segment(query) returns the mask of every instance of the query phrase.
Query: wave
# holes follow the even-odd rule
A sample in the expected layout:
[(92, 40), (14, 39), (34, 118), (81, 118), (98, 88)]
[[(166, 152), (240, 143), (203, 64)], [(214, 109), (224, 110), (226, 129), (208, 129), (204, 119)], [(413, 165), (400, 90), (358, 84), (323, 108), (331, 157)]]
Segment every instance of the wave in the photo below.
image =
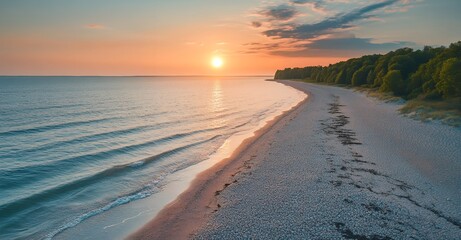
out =
[[(107, 109), (101, 108), (103, 109), (94, 109), (83, 111), (64, 112), (57, 115), (52, 114), (52, 112), (45, 112), (47, 113), (40, 112), (36, 113), (27, 111), (21, 111), (21, 115), (10, 115), (4, 114), (10, 116), (3, 120), (15, 122), (19, 125), (9, 126), (12, 127), (16, 127), (28, 124), (34, 123), (37, 119), (38, 116), (40, 120), (44, 120), (44, 117), (51, 118), (55, 121), (59, 121), (62, 119), (66, 120), (70, 118), (75, 118), (83, 116), (88, 116), (104, 114), (108, 114)], [(119, 113), (116, 111), (121, 111), (123, 113), (139, 108), (136, 106), (131, 107), (127, 108), (126, 107), (112, 108), (110, 113)], [(26, 120), (23, 122), (17, 122), (17, 119)], [(139, 116), (134, 115), (128, 117), (136, 118)], [(117, 116), (117, 118), (121, 118), (121, 116)], [(163, 113), (158, 113), (161, 114)]]
[[(39, 107), (23, 108), (22, 111), (26, 111), (26, 112), (38, 110), (44, 110), (57, 109), (68, 108), (79, 107), (89, 105), (87, 104), (79, 103), (81, 104), (75, 104), (61, 105), (57, 105), (49, 106)], [(17, 108), (12, 108), (14, 109), (7, 109), (6, 108), (5, 113), (16, 112), (17, 110)]]
[(115, 119), (117, 119), (113, 117), (109, 118), (105, 118), (89, 120), (81, 121), (77, 121), (64, 123), (47, 125), (30, 128), (13, 130), (10, 131), (0, 132), (0, 137), (13, 136), (13, 135), (24, 134), (38, 133), (51, 130), (63, 129), (64, 128), (73, 127), (90, 124), (102, 122)]
[[(163, 152), (154, 156), (150, 157), (134, 162), (115, 166), (90, 176), (59, 186), (7, 204), (0, 206), (0, 219), (9, 216), (17, 216), (20, 214), (26, 214), (39, 209), (43, 202), (58, 198), (62, 198), (62, 195), (69, 195), (84, 188), (93, 183), (127, 174), (136, 170), (142, 166), (147, 166), (152, 163), (156, 162), (188, 149), (214, 140), (222, 136), (221, 135), (217, 135), (208, 139), (190, 144)], [(130, 195), (121, 197), (101, 208), (96, 209), (82, 215), (70, 222), (62, 226), (50, 234), (50, 238), (60, 232), (75, 225), (88, 218), (94, 216), (117, 206), (128, 203), (132, 201), (147, 197), (152, 194), (152, 188), (148, 188), (151, 190), (146, 190), (147, 186), (143, 186), (140, 192)]]
[[(239, 111), (234, 111), (220, 114), (218, 115), (214, 115), (210, 117), (199, 119), (200, 121), (205, 122), (203, 121), (208, 121), (218, 119), (225, 117), (232, 116), (237, 116), (243, 112), (245, 112), (242, 110), (237, 110)], [(198, 114), (195, 116), (203, 116), (203, 114)]]
[[(120, 154), (124, 154), (128, 152), (170, 141), (194, 135), (200, 133), (216, 130), (224, 127), (215, 127), (217, 128), (212, 128), (197, 130), (189, 132), (175, 134), (143, 143), (124, 146), (122, 147), (99, 152), (72, 157), (39, 164), (35, 165), (22, 166), (17, 168), (6, 170), (0, 170), (0, 188), (3, 189), (17, 188), (18, 186), (37, 181), (45, 174), (49, 175), (57, 171), (62, 172), (63, 169), (69, 170), (84, 164), (88, 161), (97, 159), (98, 160), (106, 159)], [(21, 183), (11, 184), (11, 183), (16, 181), (16, 176), (21, 176)]]
[(137, 200), (145, 198), (153, 194), (153, 191), (147, 190), (146, 191), (142, 191), (131, 195), (120, 197), (104, 206), (100, 208), (92, 210), (77, 217), (71, 221), (64, 224), (59, 227), (45, 236), (44, 240), (50, 240), (58, 234), (69, 228), (75, 227), (76, 226), (85, 220), (94, 216), (98, 215), (111, 209), (131, 202)]
[(220, 135), (216, 135), (211, 138), (172, 149), (150, 157), (137, 161), (125, 164), (117, 165), (111, 167), (107, 169), (87, 177), (82, 178), (69, 183), (66, 183), (61, 185), (24, 198), (0, 206), (0, 218), (3, 218), (7, 216), (13, 216), (36, 206), (40, 206), (42, 202), (53, 199), (57, 197), (62, 197), (62, 195), (77, 191), (93, 183), (101, 181), (103, 179), (107, 179), (115, 177), (135, 171), (142, 166), (147, 166), (150, 164), (188, 149), (214, 140), (222, 136)]
[[(152, 130), (159, 129), (164, 128), (162, 127), (184, 122), (181, 120), (177, 120), (175, 121), (166, 121), (154, 124), (150, 124), (123, 129), (95, 134), (87, 135), (67, 140), (49, 143), (38, 146), (34, 148), (28, 149), (20, 150), (10, 153), (0, 155), (0, 158), (13, 158), (19, 156), (24, 156), (25, 154), (29, 154), (51, 149), (63, 146), (77, 143), (97, 141), (111, 137), (115, 137), (119, 135), (135, 133), (143, 131), (152, 128)], [(29, 167), (35, 165), (24, 165), (23, 167)]]
[[(232, 127), (231, 129), (237, 129), (244, 126), (252, 123), (256, 121), (256, 122), (262, 119), (266, 118), (266, 117), (270, 111), (270, 108), (263, 111), (254, 113), (249, 116), (243, 116), (240, 118), (244, 119), (248, 119), (246, 118), (250, 119), (242, 123)], [(273, 106), (272, 104), (271, 107)]]
[(173, 112), (174, 111), (169, 110), (171, 111), (168, 111), (158, 112), (152, 113), (141, 115), (136, 116), (134, 117), (141, 118), (147, 118), (155, 116), (158, 116)]
[(80, 143), (86, 143), (94, 141), (98, 141), (103, 139), (115, 137), (121, 135), (131, 134), (143, 131), (149, 128), (157, 129), (174, 122), (165, 122), (157, 124), (153, 125), (153, 124), (139, 126), (118, 130), (100, 133), (83, 136), (64, 141), (54, 142), (42, 145), (35, 148), (27, 149), (22, 150), (11, 153), (0, 155), (0, 158), (12, 158), (19, 155), (24, 156), (25, 154), (29, 154), (43, 151), (48, 149), (59, 148), (57, 147), (68, 145)]

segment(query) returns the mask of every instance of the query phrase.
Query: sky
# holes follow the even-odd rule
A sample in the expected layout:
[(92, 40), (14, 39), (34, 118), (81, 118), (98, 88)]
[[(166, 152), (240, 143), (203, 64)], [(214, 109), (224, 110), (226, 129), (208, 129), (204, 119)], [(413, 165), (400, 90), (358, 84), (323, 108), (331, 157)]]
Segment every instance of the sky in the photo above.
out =
[[(383, 53), (403, 47), (420, 48), (426, 45), (433, 46), (447, 45), (461, 40), (461, 0), (455, 0), (240, 0), (85, 0), (73, 1), (51, 0), (0, 1), (0, 75), (271, 75), (278, 69), (330, 64), (366, 54)], [(219, 68), (211, 66), (212, 58), (222, 58), (223, 66)]]

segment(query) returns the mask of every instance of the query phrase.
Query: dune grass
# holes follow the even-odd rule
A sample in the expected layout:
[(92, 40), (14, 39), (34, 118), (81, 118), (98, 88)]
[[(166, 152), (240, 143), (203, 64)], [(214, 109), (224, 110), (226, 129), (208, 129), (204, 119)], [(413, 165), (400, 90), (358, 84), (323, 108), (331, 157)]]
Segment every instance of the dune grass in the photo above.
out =
[(308, 79), (298, 79), (295, 81), (299, 81), (323, 85), (329, 85), (349, 88), (366, 94), (369, 97), (375, 98), (385, 102), (403, 103), (403, 105), (399, 110), (401, 114), (402, 114), (413, 119), (425, 122), (430, 121), (439, 121), (450, 126), (459, 127), (461, 126), (461, 98), (446, 99), (440, 100), (426, 100), (419, 98), (420, 99), (404, 100), (403, 98), (395, 96), (391, 93), (387, 92), (381, 92), (378, 88), (360, 87), (353, 87), (349, 85), (340, 85), (332, 83), (318, 82)]
[(437, 101), (432, 101), (417, 99), (411, 100), (406, 102), (406, 103), (400, 110), (401, 113), (412, 118), (420, 120), (425, 121), (437, 120), (449, 125), (459, 127), (461, 126), (461, 98), (450, 99)]

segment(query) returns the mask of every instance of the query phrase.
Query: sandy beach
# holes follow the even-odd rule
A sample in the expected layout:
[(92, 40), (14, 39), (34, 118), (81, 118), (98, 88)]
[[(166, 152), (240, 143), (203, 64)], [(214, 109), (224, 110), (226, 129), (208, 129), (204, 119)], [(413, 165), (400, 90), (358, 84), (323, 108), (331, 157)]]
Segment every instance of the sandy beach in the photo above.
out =
[(190, 188), (162, 211), (149, 223), (132, 235), (130, 239), (261, 239), (285, 238), (296, 239), (458, 239), (461, 234), (461, 145), (461, 129), (434, 123), (423, 123), (398, 115), (399, 104), (385, 103), (348, 89), (289, 81), (281, 82), (307, 93), (310, 97), (295, 108), (261, 129), (255, 137), (246, 141), (234, 155), (199, 175)]

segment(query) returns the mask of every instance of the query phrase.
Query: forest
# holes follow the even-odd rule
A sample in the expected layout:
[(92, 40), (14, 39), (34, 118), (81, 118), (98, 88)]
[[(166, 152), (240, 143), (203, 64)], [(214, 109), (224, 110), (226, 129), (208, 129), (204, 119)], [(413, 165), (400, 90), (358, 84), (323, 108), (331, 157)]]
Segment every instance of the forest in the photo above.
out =
[[(287, 68), (283, 70), (277, 70), (274, 77), (276, 79), (302, 79), (312, 82), (361, 87), (373, 89), (382, 92), (388, 92), (394, 95), (408, 100), (410, 99), (433, 100), (455, 99), (461, 97), (461, 41), (452, 44), (448, 47), (431, 47), (427, 46), (419, 50), (414, 50), (410, 48), (403, 48), (384, 54), (367, 55), (359, 58), (354, 58), (324, 67), (322, 66), (312, 66), (301, 68)], [(461, 110), (461, 106), (454, 106), (457, 110)]]

